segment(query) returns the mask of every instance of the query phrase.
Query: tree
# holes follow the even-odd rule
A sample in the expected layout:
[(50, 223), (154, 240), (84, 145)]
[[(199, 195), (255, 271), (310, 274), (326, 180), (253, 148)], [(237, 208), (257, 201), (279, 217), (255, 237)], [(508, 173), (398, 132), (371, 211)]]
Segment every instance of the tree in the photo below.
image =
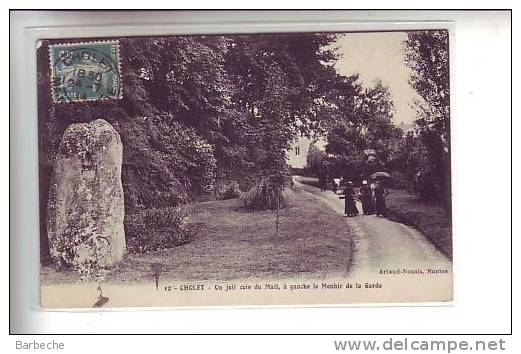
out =
[(328, 131), (328, 144), (325, 151), (336, 156), (335, 161), (334, 173), (351, 180), (357, 180), (365, 178), (377, 170), (384, 170), (388, 168), (393, 158), (398, 143), (402, 135), (401, 131), (392, 124), (393, 108), (392, 100), (388, 88), (383, 85), (381, 81), (377, 81), (373, 87), (364, 89), (356, 82), (357, 76), (349, 80), (343, 79), (344, 86), (350, 94), (346, 94), (341, 92), (337, 101), (338, 112)]
[(415, 103), (417, 108), (417, 118), (416, 123), (418, 132), (425, 150), (426, 164), (420, 170), (418, 174), (421, 178), (423, 197), (429, 199), (440, 201), (445, 208), (449, 211), (451, 206), (450, 165), (450, 110), (448, 33), (445, 29), (435, 31), (417, 31), (408, 33), (404, 46), (407, 64), (412, 70), (410, 83), (420, 97)]
[(320, 170), (324, 168), (328, 158), (327, 154), (322, 150), (317, 147), (313, 142), (309, 148), (307, 158), (306, 169), (310, 172), (316, 176), (318, 175)]
[(439, 134), (446, 150), (450, 145), (450, 106), (449, 73), (448, 32), (445, 30), (437, 31), (421, 31), (409, 32), (406, 40), (404, 44), (405, 48), (405, 55), (406, 63), (412, 70), (410, 81), (411, 86), (415, 89), (421, 98), (415, 102), (418, 110), (418, 123), (422, 129), (433, 129)]
[(231, 98), (234, 109), (245, 116), (245, 120), (247, 141), (243, 141), (248, 150), (245, 158), (252, 162), (252, 171), (264, 184), (276, 189), (281, 193), (282, 187), (286, 184), (288, 171), (286, 157), (286, 152), (295, 136), (302, 134), (308, 134), (321, 122), (319, 112), (321, 108), (320, 100), (327, 87), (326, 83), (336, 75), (332, 64), (336, 57), (332, 51), (325, 48), (334, 41), (336, 35), (324, 34), (282, 34), (276, 35), (237, 36), (230, 39), (226, 63), (226, 68), (231, 81), (236, 89)]

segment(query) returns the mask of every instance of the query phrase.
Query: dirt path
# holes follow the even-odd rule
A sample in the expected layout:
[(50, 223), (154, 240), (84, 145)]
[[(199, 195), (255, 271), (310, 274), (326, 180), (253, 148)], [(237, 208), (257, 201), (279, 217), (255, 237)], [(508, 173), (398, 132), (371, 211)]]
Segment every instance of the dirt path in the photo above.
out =
[[(426, 268), (452, 270), (452, 263), (441, 253), (416, 229), (390, 220), (372, 215), (360, 215), (352, 218), (346, 217), (346, 221), (356, 235), (356, 248), (351, 275), (359, 273), (373, 273), (381, 270), (408, 269), (422, 269)], [(339, 214), (344, 214), (344, 201), (340, 199), (331, 191), (322, 192), (316, 187), (301, 183), (305, 177), (294, 176), (295, 188), (314, 195)], [(357, 203), (358, 209), (362, 211), (360, 203)]]

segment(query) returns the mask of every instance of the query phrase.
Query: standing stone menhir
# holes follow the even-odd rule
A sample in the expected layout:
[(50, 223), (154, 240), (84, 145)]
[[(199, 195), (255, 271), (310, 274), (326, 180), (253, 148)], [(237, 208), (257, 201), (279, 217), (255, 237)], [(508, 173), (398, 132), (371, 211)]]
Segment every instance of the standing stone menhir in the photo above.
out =
[(89, 271), (111, 265), (121, 260), (126, 248), (123, 223), (124, 217), (124, 201), (121, 177), (122, 155), (122, 143), (119, 135), (109, 123), (101, 119), (88, 123), (80, 123), (69, 126), (63, 135), (55, 163), (53, 179), (50, 187), (47, 220), (47, 226), (51, 257), (57, 265)]

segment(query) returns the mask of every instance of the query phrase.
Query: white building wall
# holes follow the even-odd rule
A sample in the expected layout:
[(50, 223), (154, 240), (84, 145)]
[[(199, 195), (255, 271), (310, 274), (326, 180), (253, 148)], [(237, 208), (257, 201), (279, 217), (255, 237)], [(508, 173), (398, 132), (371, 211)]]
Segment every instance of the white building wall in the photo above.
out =
[(327, 143), (324, 138), (313, 139), (313, 140), (306, 137), (298, 137), (293, 143), (290, 148), (287, 152), (287, 157), (289, 166), (293, 168), (305, 168), (307, 164), (307, 157), (309, 150), (311, 144), (314, 143), (319, 149), (324, 150)]

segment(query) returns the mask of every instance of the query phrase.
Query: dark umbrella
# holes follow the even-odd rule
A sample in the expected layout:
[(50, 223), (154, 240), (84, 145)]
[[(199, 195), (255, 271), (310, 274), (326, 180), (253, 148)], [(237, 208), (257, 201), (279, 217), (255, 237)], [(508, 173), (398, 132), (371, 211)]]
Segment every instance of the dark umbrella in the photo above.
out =
[(371, 176), (372, 179), (380, 178), (382, 177), (391, 178), (391, 175), (389, 173), (385, 172), (375, 172), (377, 173), (373, 173)]

